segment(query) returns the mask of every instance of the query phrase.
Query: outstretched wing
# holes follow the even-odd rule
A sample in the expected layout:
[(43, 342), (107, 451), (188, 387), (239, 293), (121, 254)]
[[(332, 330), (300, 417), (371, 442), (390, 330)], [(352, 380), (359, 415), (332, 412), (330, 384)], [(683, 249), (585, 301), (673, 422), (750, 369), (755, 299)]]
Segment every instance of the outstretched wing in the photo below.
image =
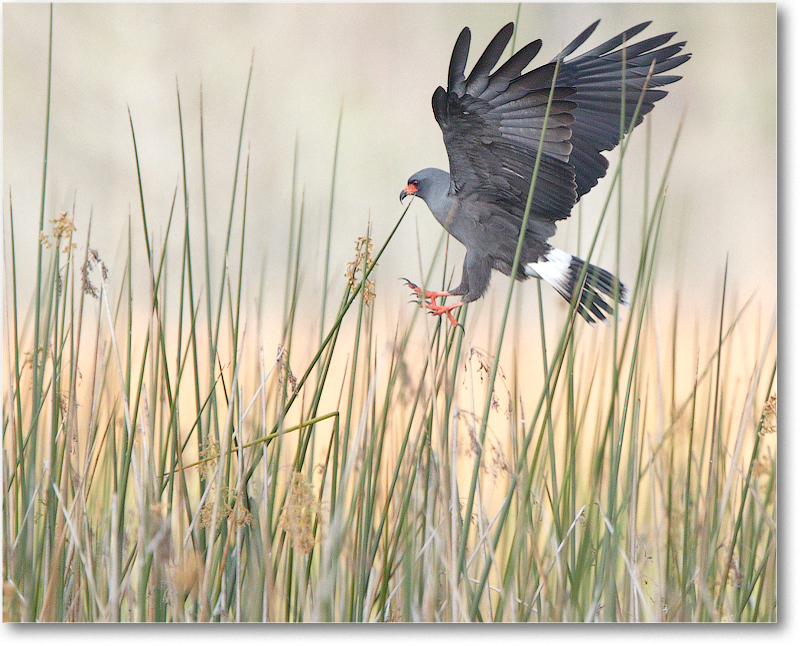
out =
[(654, 88), (676, 81), (681, 77), (663, 74), (686, 61), (690, 55), (677, 55), (685, 43), (662, 47), (674, 34), (664, 34), (632, 45), (627, 42), (649, 24), (638, 25), (582, 55), (567, 59), (594, 31), (597, 22), (584, 31), (551, 62), (526, 73), (521, 73), (542, 47), (539, 39), (522, 48), (492, 74), (513, 32), (513, 23), (509, 23), (496, 35), (466, 78), (465, 71), (471, 32), (465, 27), (457, 40), (450, 62), (447, 91), (440, 87), (433, 95), (433, 112), (442, 130), (448, 153), (453, 190), (463, 203), (476, 200), (483, 207), (476, 212), (515, 221), (519, 232), (544, 123), (544, 118), (557, 58), (562, 58), (547, 124), (541, 160), (528, 228), (532, 231), (548, 230), (544, 224), (568, 217), (573, 204), (604, 175), (609, 164), (600, 151), (610, 150), (620, 141), (620, 113), (623, 70), (623, 43), (625, 48), (625, 105), (628, 128), (652, 61), (656, 61), (652, 77), (648, 82), (638, 121), (667, 93)]
[[(620, 142), (620, 116), (622, 101), (622, 81), (625, 80), (625, 116), (626, 132), (640, 123), (645, 115), (653, 109), (655, 102), (665, 97), (668, 92), (656, 88), (675, 82), (682, 76), (664, 74), (689, 60), (692, 54), (680, 54), (686, 42), (665, 45), (676, 32), (662, 34), (631, 45), (631, 40), (649, 25), (649, 21), (635, 26), (591, 50), (571, 59), (566, 58), (585, 42), (599, 24), (598, 20), (581, 33), (553, 60), (562, 59), (556, 84), (576, 89), (571, 98), (578, 106), (571, 112), (575, 119), (572, 128), (570, 163), (574, 167), (578, 198), (590, 190), (607, 171), (608, 161), (600, 152), (611, 150)], [(641, 97), (641, 105), (636, 123), (632, 123), (634, 113)]]

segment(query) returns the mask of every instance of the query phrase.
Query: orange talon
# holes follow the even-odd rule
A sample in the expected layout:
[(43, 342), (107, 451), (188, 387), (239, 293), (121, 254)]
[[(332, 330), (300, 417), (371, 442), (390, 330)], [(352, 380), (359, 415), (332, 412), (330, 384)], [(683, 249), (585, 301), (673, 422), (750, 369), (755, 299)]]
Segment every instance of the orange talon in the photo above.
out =
[(446, 305), (440, 305), (436, 303), (436, 299), (451, 296), (453, 295), (447, 291), (431, 291), (423, 290), (419, 287), (406, 279), (404, 279), (411, 290), (418, 295), (423, 296), (424, 302), (420, 304), (428, 309), (433, 315), (440, 316), (446, 314), (451, 324), (455, 327), (460, 327), (451, 311), (465, 304), (461, 301)]
[(418, 295), (423, 295), (426, 302), (428, 301), (433, 302), (437, 298), (451, 296), (450, 292), (444, 291), (424, 291), (419, 287), (415, 284), (411, 282), (406, 279), (402, 279), (406, 281), (407, 285), (412, 291)]
[(461, 300), (454, 303), (446, 305), (437, 305), (433, 303), (426, 303), (426, 308), (430, 310), (432, 314), (439, 316), (446, 314), (451, 324), (455, 327), (460, 327), (453, 315), (451, 311), (465, 304)]

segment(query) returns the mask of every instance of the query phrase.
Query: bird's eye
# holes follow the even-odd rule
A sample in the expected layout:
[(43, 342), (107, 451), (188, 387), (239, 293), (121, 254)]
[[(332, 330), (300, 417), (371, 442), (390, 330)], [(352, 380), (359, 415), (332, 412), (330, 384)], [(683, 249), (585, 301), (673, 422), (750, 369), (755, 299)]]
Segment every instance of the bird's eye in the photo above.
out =
[(413, 187), (418, 187), (419, 183), (419, 181), (417, 180), (412, 180), (411, 182), (410, 180), (410, 185), (415, 186)]

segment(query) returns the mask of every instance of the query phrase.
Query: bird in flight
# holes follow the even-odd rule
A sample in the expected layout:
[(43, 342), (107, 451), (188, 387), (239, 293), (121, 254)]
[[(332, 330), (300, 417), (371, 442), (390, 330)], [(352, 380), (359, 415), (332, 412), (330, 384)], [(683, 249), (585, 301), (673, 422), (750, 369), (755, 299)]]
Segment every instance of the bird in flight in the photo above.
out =
[[(409, 281), (412, 290), (424, 296), (425, 308), (457, 325), (452, 310), (481, 297), (489, 286), (492, 268), (511, 275), (543, 127), (545, 131), (539, 168), (515, 279), (540, 278), (549, 283), (569, 302), (587, 265), (576, 310), (592, 325), (614, 311), (604, 296), (630, 307), (630, 290), (611, 273), (548, 244), (558, 221), (569, 217), (573, 205), (605, 175), (610, 162), (600, 153), (611, 150), (620, 142), (620, 115), (624, 103), (626, 132), (634, 128), (667, 92), (660, 88), (682, 78), (667, 73), (687, 61), (692, 54), (681, 53), (686, 42), (667, 44), (676, 33), (667, 33), (630, 43), (650, 22), (639, 24), (587, 52), (569, 58), (594, 32), (599, 20), (588, 27), (548, 63), (523, 74), (524, 70), (541, 49), (541, 39), (529, 43), (493, 72), (514, 31), (513, 22), (504, 26), (489, 44), (467, 77), (465, 71), (471, 35), (467, 27), (458, 36), (450, 61), (447, 90), (439, 86), (431, 97), (434, 116), (442, 129), (451, 172), (429, 167), (411, 176), (399, 199), (412, 195), (422, 198), (441, 225), (467, 248), (460, 285), (448, 291), (424, 291)], [(436, 304), (436, 298), (460, 296), (454, 303)], [(557, 75), (546, 123), (545, 116), (556, 69)], [(633, 119), (638, 101), (642, 101), (635, 124)]]

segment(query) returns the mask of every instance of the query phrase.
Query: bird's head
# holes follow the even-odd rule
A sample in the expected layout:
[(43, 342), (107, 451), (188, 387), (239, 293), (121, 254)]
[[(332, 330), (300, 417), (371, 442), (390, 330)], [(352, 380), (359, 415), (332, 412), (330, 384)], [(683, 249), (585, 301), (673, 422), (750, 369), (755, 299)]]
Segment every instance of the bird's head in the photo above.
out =
[(426, 168), (416, 173), (410, 177), (405, 188), (401, 191), (400, 196), (401, 203), (405, 197), (412, 195), (416, 195), (430, 204), (430, 200), (440, 198), (445, 196), (450, 187), (450, 175), (444, 171), (434, 168)]

